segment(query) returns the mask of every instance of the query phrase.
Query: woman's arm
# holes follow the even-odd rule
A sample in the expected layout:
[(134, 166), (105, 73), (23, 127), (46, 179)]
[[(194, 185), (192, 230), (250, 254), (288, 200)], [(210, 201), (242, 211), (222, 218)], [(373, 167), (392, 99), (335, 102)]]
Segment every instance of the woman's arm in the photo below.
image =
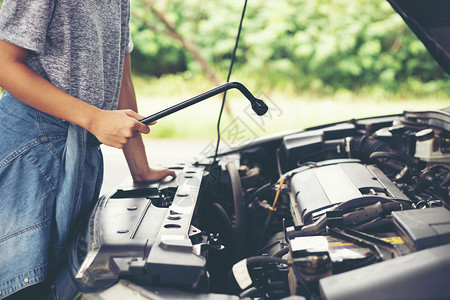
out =
[[(143, 181), (156, 181), (168, 176), (176, 177), (175, 171), (164, 168), (162, 169), (156, 169), (150, 168), (148, 162), (141, 134), (139, 134), (134, 138), (132, 139), (122, 148), (134, 181), (138, 182)], [(131, 66), (130, 55), (126, 55), (124, 65), (123, 74), (120, 93), (118, 109), (130, 109), (137, 112), (137, 106), (135, 93), (131, 75)]]
[(43, 78), (28, 67), (24, 63), (29, 51), (22, 48), (4, 41), (0, 40), (0, 64), (1, 68), (0, 77), (0, 85), (18, 99), (28, 105), (46, 113), (81, 126), (96, 136), (98, 140), (104, 144), (118, 148), (122, 148), (132, 137), (136, 137), (143, 133), (149, 133), (149, 127), (137, 121), (143, 117), (131, 110), (117, 111), (108, 111), (99, 109), (62, 91)]

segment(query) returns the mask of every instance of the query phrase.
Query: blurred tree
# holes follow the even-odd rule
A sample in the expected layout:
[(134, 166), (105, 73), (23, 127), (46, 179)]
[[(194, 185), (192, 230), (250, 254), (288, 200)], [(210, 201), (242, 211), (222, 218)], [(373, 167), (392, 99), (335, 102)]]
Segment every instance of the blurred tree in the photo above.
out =
[[(357, 0), (350, 3), (346, 0), (281, 0), (277, 1), (251, 0), (248, 7), (236, 60), (236, 69), (242, 76), (250, 76), (257, 84), (282, 87), (291, 84), (299, 91), (307, 90), (319, 93), (332, 93), (340, 89), (356, 90), (373, 85), (389, 90), (395, 90), (399, 84), (406, 82), (442, 82), (440, 86), (450, 92), (447, 83), (449, 78), (431, 57), (425, 48), (385, 0)], [(241, 1), (171, 0), (133, 0), (131, 27), (135, 49), (132, 53), (134, 71), (142, 74), (161, 75), (188, 71), (194, 74), (202, 73), (215, 85), (219, 84), (225, 76), (228, 69), (242, 7)]]
[[(339, 89), (359, 89), (370, 84), (393, 90), (401, 83), (412, 79), (424, 82), (439, 79), (448, 81), (448, 76), (436, 64), (424, 47), (385, 0), (357, 0), (350, 4), (345, 0), (283, 0), (277, 1), (251, 0), (248, 8), (236, 64), (236, 68), (243, 74), (254, 77), (261, 84), (282, 86), (287, 82), (294, 83), (298, 90), (306, 89), (323, 93), (330, 93)], [(135, 55), (140, 54), (154, 66), (142, 71), (155, 74), (154, 67), (164, 64), (172, 66), (167, 72), (185, 71), (223, 74), (228, 67), (242, 5), (241, 1), (169, 0), (152, 1), (148, 0), (133, 0), (133, 38), (137, 50)]]
[[(200, 53), (198, 45), (187, 37), (186, 31), (187, 27), (191, 26), (190, 23), (194, 23), (201, 15), (185, 13), (193, 8), (192, 4), (197, 5), (196, 1), (172, 1), (158, 2), (163, 5), (157, 6), (156, 1), (146, 0), (136, 0), (132, 8), (132, 15), (135, 21), (135, 25), (139, 26), (140, 28), (145, 27), (142, 31), (151, 30), (153, 34), (149, 36), (160, 35), (164, 35), (179, 42), (186, 51), (191, 54), (194, 60), (199, 63), (204, 74), (213, 84), (218, 85), (221, 83), (216, 76), (214, 71), (209, 62)], [(138, 51), (145, 52), (147, 47), (138, 43)], [(175, 16), (170, 9), (174, 9), (177, 13)], [(184, 67), (184, 62), (178, 66)], [(152, 46), (159, 48), (158, 46), (153, 44)], [(150, 35), (147, 31), (146, 35)]]

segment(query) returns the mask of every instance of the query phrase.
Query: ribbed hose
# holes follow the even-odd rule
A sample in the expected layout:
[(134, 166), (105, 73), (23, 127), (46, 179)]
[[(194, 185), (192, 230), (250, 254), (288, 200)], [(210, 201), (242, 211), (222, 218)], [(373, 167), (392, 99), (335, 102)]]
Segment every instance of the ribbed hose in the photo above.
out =
[(371, 138), (368, 136), (363, 136), (361, 137), (353, 137), (350, 144), (351, 153), (352, 157), (356, 157), (362, 160), (363, 162), (368, 163), (370, 162), (370, 155), (375, 152), (386, 152), (395, 153), (395, 151), (385, 142), (377, 139)]
[(237, 169), (234, 163), (230, 162), (226, 164), (226, 168), (229, 174), (232, 187), (233, 198), (234, 202), (235, 214), (235, 232), (237, 244), (236, 249), (240, 259), (246, 256), (246, 240), (245, 217), (245, 205), (244, 205), (242, 188), (239, 174)]
[(236, 248), (238, 242), (234, 233), (234, 229), (228, 215), (223, 207), (219, 203), (215, 202), (210, 206), (215, 213), (215, 217), (216, 215), (220, 223), (223, 230), (222, 233), (223, 234), (222, 239), (224, 245), (230, 248), (230, 251), (236, 258), (238, 255)]

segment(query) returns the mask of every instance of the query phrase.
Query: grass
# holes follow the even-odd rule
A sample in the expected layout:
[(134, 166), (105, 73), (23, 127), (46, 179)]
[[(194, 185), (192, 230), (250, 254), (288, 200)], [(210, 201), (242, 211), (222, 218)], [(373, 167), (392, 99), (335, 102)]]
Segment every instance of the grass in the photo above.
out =
[[(237, 141), (265, 135), (281, 131), (305, 128), (317, 125), (339, 121), (380, 115), (401, 113), (405, 110), (425, 110), (440, 109), (450, 106), (450, 99), (448, 94), (443, 92), (421, 97), (409, 96), (405, 87), (397, 93), (388, 92), (375, 88), (357, 93), (346, 90), (337, 92), (330, 96), (320, 96), (308, 92), (300, 94), (288, 89), (284, 91), (254, 86), (250, 83), (242, 81), (254, 95), (263, 99), (269, 105), (269, 112), (263, 117), (257, 117), (251, 110), (248, 102), (238, 91), (230, 90), (227, 97), (227, 102), (231, 113), (224, 113), (221, 124), (222, 138), (226, 141)], [(139, 77), (134, 77), (141, 115), (148, 115), (215, 87), (203, 79), (182, 74), (180, 75), (170, 75), (159, 79)], [(221, 103), (221, 97), (217, 96), (212, 99), (201, 102), (179, 112), (159, 120), (148, 137), (153, 138), (198, 139), (216, 139), (216, 125)]]

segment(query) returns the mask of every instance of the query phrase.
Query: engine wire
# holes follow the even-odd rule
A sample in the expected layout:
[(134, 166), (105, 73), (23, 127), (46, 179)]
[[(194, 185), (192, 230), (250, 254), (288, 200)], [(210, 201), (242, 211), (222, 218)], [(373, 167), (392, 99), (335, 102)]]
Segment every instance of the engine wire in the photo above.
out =
[[(230, 65), (229, 70), (227, 77), (227, 84), (230, 80), (230, 79), (233, 67), (235, 61), (236, 53), (242, 29), (242, 27), (248, 1), (246, 0), (245, 0), (239, 25), (238, 32), (236, 38), (235, 45), (232, 53)], [(220, 111), (217, 124), (217, 141), (213, 162), (213, 164), (216, 163), (220, 142), (221, 137), (220, 132), (220, 124), (225, 104), (227, 92), (226, 90), (223, 94), (223, 97)]]
[(276, 206), (281, 190), (284, 183), (285, 177), (282, 177), (280, 180), (279, 186), (276, 193), (272, 207), (269, 209), (272, 211), (276, 211)]

